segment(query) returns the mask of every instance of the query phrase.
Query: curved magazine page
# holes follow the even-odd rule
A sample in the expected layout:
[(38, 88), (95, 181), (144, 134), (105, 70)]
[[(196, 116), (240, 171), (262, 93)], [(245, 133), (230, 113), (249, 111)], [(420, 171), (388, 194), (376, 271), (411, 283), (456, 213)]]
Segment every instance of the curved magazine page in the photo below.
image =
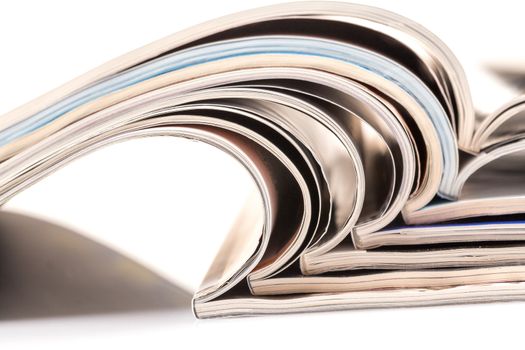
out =
[(525, 172), (523, 165), (525, 161), (525, 143), (523, 139), (500, 146), (474, 157), (464, 165), (460, 173), (454, 190), (457, 194), (459, 200), (451, 202), (441, 202), (430, 205), (412, 214), (407, 218), (407, 222), (413, 224), (428, 224), (474, 217), (492, 216), (516, 214), (525, 212), (525, 192), (522, 187), (523, 179)]
[(202, 318), (232, 316), (278, 314), (295, 312), (347, 310), (370, 308), (401, 307), (407, 307), (431, 305), (442, 305), (464, 303), (480, 303), (484, 302), (525, 300), (525, 282), (497, 283), (474, 285), (465, 285), (440, 289), (416, 288), (338, 293), (310, 294), (277, 298), (273, 297), (257, 297), (216, 300), (206, 303), (194, 305), (194, 312)]
[[(421, 140), (424, 144), (419, 154), (426, 154), (427, 158), (424, 161), (426, 168), (417, 193), (414, 193), (411, 200), (407, 205), (406, 211), (410, 212), (420, 208), (431, 200), (439, 189), (445, 194), (457, 172), (458, 161), (453, 143), (449, 143), (445, 150), (440, 145), (438, 128), (436, 129), (422, 105), (414, 102), (413, 95), (397, 84), (358, 66), (348, 65), (345, 61), (333, 60), (324, 56), (317, 57), (278, 53), (262, 53), (255, 57), (240, 56), (216, 61), (208, 61), (195, 67), (187, 67), (165, 73), (160, 76), (139, 82), (127, 88), (111, 93), (91, 102), (85, 102), (82, 106), (88, 106), (95, 110), (124, 99), (129, 99), (137, 94), (181, 82), (179, 94), (186, 92), (182, 89), (204, 89), (203, 83), (195, 80), (205, 75), (230, 71), (260, 67), (307, 67), (322, 71), (328, 71), (338, 75), (345, 76), (363, 84), (381, 88), (383, 94), (402, 106), (408, 118), (412, 118), (416, 129), (413, 133), (422, 133)], [(87, 108), (73, 108), (81, 99), (76, 102), (57, 108), (62, 111), (69, 111), (57, 118), (55, 113), (46, 112), (44, 120), (55, 120), (47, 124), (41, 125), (44, 121), (31, 117), (12, 130), (6, 131), (5, 140), (16, 138), (18, 134), (35, 127), (38, 128), (26, 136), (12, 141), (2, 149), (10, 154), (55, 131), (86, 116)], [(221, 77), (216, 77), (216, 84), (230, 83), (258, 79), (253, 73), (248, 74), (238, 71), (238, 77), (233, 77), (228, 81)], [(262, 71), (259, 78), (286, 78), (285, 72), (274, 76)], [(88, 89), (87, 96), (97, 96), (98, 92), (94, 94)], [(182, 83), (190, 79), (194, 80), (190, 84)], [(451, 133), (448, 138), (443, 136), (441, 138), (453, 140)], [(211, 80), (208, 76), (206, 80)]]
[[(473, 116), (467, 115), (473, 112), (464, 73), (454, 56), (446, 46), (428, 30), (408, 19), (390, 12), (376, 8), (354, 4), (331, 2), (297, 2), (270, 6), (227, 16), (207, 22), (160, 40), (116, 59), (88, 73), (53, 91), (39, 99), (17, 109), (5, 116), (2, 125), (14, 124), (31, 114), (35, 113), (60, 100), (65, 96), (77, 91), (95, 82), (182, 47), (187, 47), (196, 42), (207, 42), (241, 36), (236, 30), (246, 35), (246, 26), (258, 26), (280, 20), (288, 28), (296, 27), (302, 32), (308, 29), (327, 31), (323, 23), (342, 23), (345, 30), (335, 31), (339, 33), (349, 33), (350, 38), (342, 37), (340, 41), (358, 41), (362, 33), (369, 35), (362, 42), (386, 57), (398, 51), (404, 55), (398, 55), (398, 59), (414, 58), (420, 63), (415, 66), (405, 64), (426, 81), (428, 85), (439, 86), (440, 94), (446, 96), (453, 96), (454, 101), (447, 101), (446, 97), (442, 97), (443, 102), (455, 107), (448, 106), (450, 116), (455, 115), (465, 123), (469, 123)], [(298, 18), (311, 20), (320, 26), (293, 25)], [(322, 37), (322, 33), (313, 31), (307, 34)], [(362, 28), (354, 35), (350, 35), (355, 27)], [(378, 40), (378, 36), (383, 36), (384, 40)], [(292, 21), (290, 26), (285, 20)], [(456, 109), (458, 113), (453, 113), (452, 109)], [(373, 44), (381, 41), (381, 45)]]
[[(422, 242), (412, 248), (408, 245), (383, 247), (375, 249), (363, 250), (353, 249), (349, 247), (340, 247), (314, 260), (309, 261), (308, 270), (304, 274), (311, 275), (317, 275), (329, 272), (364, 270), (407, 270), (466, 267), (516, 265), (525, 263), (525, 251), (520, 243), (512, 244), (506, 243), (490, 244), (486, 242), (473, 245), (469, 243), (459, 242), (458, 245), (448, 246), (444, 244), (438, 245), (433, 240), (434, 246), (426, 247)], [(514, 224), (514, 230), (524, 232), (525, 224)], [(481, 233), (472, 229), (468, 231), (464, 230), (463, 234), (473, 236)], [(418, 234), (422, 236), (434, 234), (438, 231), (422, 231)]]
[(500, 144), (504, 144), (523, 137), (524, 125), (523, 119), (525, 106), (525, 96), (518, 96), (502, 106), (490, 115), (485, 117), (477, 128), (471, 142), (472, 144), (471, 149), (478, 152), (495, 147)]

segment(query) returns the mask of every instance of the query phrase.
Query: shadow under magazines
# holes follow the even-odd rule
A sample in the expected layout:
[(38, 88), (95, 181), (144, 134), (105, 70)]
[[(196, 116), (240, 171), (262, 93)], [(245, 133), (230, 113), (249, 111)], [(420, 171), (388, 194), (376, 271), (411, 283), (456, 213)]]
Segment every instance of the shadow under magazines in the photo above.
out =
[(130, 259), (69, 229), (36, 218), (4, 211), (0, 211), (0, 321), (97, 314), (154, 311), (168, 311), (185, 319), (191, 317), (191, 294)]

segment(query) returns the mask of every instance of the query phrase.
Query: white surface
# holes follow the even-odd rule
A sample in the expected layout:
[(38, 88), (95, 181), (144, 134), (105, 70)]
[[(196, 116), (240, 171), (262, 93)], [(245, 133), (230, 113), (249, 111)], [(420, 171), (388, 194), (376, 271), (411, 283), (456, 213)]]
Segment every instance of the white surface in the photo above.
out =
[[(8, 204), (9, 208), (57, 220), (140, 261), (168, 278), (190, 289), (197, 285), (250, 185), (247, 176), (229, 157), (207, 146), (183, 140), (149, 139), (115, 145), (92, 154), (63, 169), (17, 197)], [(195, 321), (188, 312), (139, 313), (0, 322), (0, 348), (5, 349), (37, 347), (58, 349), (119, 348), (173, 348), (179, 346), (211, 346), (221, 348), (230, 341), (235, 347), (254, 348), (331, 346), (360, 347), (370, 343), (374, 347), (441, 348), (459, 342), (466, 346), (477, 344), (488, 348), (501, 347), (507, 342), (517, 345), (521, 334), (521, 312), (525, 312), (525, 303), (497, 304), (389, 310), (375, 310), (228, 320)], [(142, 2), (115, 2), (19, 1), (0, 4), (0, 41), (2, 48), (0, 71), (0, 114), (9, 110), (114, 57), (183, 28), (224, 14), (276, 1), (213, 1), (195, 0), (186, 2), (149, 0)], [(504, 57), (515, 60), (525, 57), (525, 45), (513, 48), (513, 42), (522, 42), (523, 4), (511, 1), (501, 1), (484, 4), (476, 3), (474, 12), (469, 12), (468, 2), (378, 1), (363, 2), (393, 10), (425, 25), (445, 41), (467, 67), (481, 56), (490, 60)], [(480, 96), (480, 82), (473, 81), (475, 96)], [(202, 212), (208, 213), (209, 221), (202, 220)], [(163, 164), (164, 157), (169, 157), (171, 162)], [(138, 192), (129, 191), (134, 183)], [(193, 264), (181, 264), (187, 258)]]

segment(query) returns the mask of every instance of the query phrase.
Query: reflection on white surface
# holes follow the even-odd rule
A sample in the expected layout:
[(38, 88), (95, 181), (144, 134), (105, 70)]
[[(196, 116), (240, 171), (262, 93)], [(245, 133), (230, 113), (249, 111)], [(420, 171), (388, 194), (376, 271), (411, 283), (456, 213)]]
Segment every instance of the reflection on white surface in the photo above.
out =
[[(173, 325), (191, 325), (194, 321), (190, 306), (191, 293), (173, 284), (126, 257), (71, 230), (42, 220), (2, 210), (0, 218), (0, 343), (32, 344), (58, 337), (62, 338), (75, 333), (81, 336), (84, 332), (96, 329), (98, 333), (117, 334), (124, 329), (128, 332), (136, 326), (140, 329), (145, 322), (151, 326), (157, 323)], [(28, 331), (31, 337), (23, 336)]]
[(0, 322), (44, 318), (52, 318), (70, 316), (167, 310), (187, 315), (191, 300), (191, 293), (147, 269), (143, 266), (111, 249), (86, 238), (76, 232), (58, 225), (24, 215), (1, 211), (0, 216), (0, 312)]
[(203, 348), (263, 349), (274, 348), (284, 349), (395, 348), (430, 349), (460, 348), (501, 349), (520, 347), (522, 324), (518, 322), (520, 313), (525, 311), (522, 303), (497, 304), (382, 310), (360, 310), (354, 311), (236, 319), (208, 320), (201, 321), (182, 316), (177, 312), (150, 312), (97, 316), (91, 316), (5, 322), (0, 324), (0, 344), (3, 349), (26, 349), (30, 348), (47, 349), (122, 349), (145, 349)]

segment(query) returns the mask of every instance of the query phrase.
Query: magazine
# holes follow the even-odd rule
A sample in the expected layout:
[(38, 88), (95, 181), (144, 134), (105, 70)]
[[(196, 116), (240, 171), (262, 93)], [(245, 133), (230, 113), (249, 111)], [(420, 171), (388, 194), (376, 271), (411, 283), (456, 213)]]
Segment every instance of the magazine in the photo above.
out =
[(464, 69), (449, 48), (431, 32), (407, 18), (377, 8), (339, 2), (294, 2), (245, 11), (207, 22), (162, 39), (117, 58), (0, 117), (0, 204), (74, 159), (103, 146), (137, 137), (172, 136), (202, 141), (229, 153), (249, 171), (257, 190), (245, 205), (193, 299), (194, 314), (199, 318), (342, 309), (426, 305), (525, 299), (525, 187), (521, 186), (525, 171), (525, 96), (519, 92), (491, 113), (479, 113), (474, 106)]

